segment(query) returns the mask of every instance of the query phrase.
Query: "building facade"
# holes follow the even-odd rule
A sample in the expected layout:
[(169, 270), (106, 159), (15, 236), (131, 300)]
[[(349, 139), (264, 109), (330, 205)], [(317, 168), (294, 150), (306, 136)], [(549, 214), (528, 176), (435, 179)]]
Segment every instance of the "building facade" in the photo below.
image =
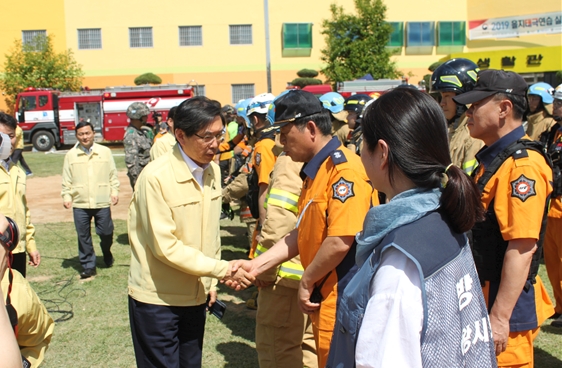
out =
[[(150, 71), (161, 77), (164, 83), (190, 84), (199, 87), (198, 92), (225, 103), (233, 103), (268, 90), (266, 27), (269, 31), (269, 57), (271, 73), (271, 92), (278, 95), (296, 75), (297, 71), (304, 68), (319, 70), (322, 66), (320, 50), (324, 47), (322, 20), (330, 18), (330, 2), (322, 0), (240, 0), (236, 2), (220, 0), (208, 0), (204, 2), (170, 0), (158, 2), (143, 0), (112, 1), (108, 0), (53, 0), (49, 2), (34, 0), (23, 0), (19, 2), (1, 2), (0, 12), (6, 15), (0, 25), (0, 72), (15, 39), (28, 40), (38, 33), (54, 35), (55, 49), (59, 51), (70, 48), (85, 72), (83, 85), (93, 89), (133, 84), (134, 78)], [(394, 30), (388, 45), (398, 52), (394, 58), (400, 71), (414, 84), (421, 80), (433, 62), (459, 56), (470, 58), (483, 67), (503, 68), (524, 74), (529, 81), (546, 80), (552, 83), (554, 72), (562, 69), (561, 28), (562, 3), (558, 0), (548, 0), (529, 6), (529, 1), (517, 0), (465, 0), (445, 1), (386, 0), (387, 18)], [(349, 12), (354, 12), (353, 0), (334, 0)], [(505, 31), (521, 20), (516, 32), (492, 32), (491, 28)]]

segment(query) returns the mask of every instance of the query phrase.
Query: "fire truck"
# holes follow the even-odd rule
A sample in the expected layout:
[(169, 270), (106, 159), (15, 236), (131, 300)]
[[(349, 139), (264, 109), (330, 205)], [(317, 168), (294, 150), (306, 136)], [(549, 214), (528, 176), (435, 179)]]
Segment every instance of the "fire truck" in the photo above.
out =
[(341, 82), (337, 83), (337, 92), (346, 98), (356, 94), (365, 94), (373, 97), (377, 97), (401, 85), (407, 84), (407, 80), (378, 79), (380, 80), (357, 80)]
[[(39, 151), (48, 151), (54, 146), (71, 145), (76, 143), (75, 126), (82, 121), (90, 122), (94, 127), (96, 141), (122, 141), (126, 129), (130, 121), (126, 115), (126, 111), (129, 105), (134, 102), (143, 102), (154, 112), (160, 112), (165, 122), (169, 109), (194, 96), (192, 86), (169, 84), (167, 85), (127, 87), (108, 87), (103, 90), (75, 92), (62, 92), (50, 89), (41, 89), (29, 88), (17, 96), (16, 105), (17, 109), (15, 116), (24, 133), (24, 142), (33, 144), (34, 148)], [(154, 124), (154, 117), (150, 114), (148, 120), (148, 124)]]

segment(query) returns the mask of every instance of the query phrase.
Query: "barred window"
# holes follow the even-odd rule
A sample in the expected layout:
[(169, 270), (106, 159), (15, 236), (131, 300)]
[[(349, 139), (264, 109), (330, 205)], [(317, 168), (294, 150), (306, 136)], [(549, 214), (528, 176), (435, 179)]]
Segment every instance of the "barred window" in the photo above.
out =
[(230, 33), (230, 45), (248, 44), (252, 44), (252, 25), (229, 25)]
[(22, 31), (22, 41), (24, 45), (32, 45), (35, 41), (38, 36), (46, 37), (47, 35), (46, 30), (26, 30)]
[(78, 49), (102, 49), (101, 36), (101, 31), (100, 27), (95, 29), (78, 29)]
[(136, 28), (129, 28), (130, 46), (132, 48), (154, 47), (153, 46), (152, 27), (140, 27)]
[(233, 84), (231, 85), (232, 89), (232, 102), (234, 103), (238, 103), (238, 101), (252, 97), (255, 95), (254, 90), (254, 84)]
[(202, 26), (179, 26), (179, 46), (202, 46)]

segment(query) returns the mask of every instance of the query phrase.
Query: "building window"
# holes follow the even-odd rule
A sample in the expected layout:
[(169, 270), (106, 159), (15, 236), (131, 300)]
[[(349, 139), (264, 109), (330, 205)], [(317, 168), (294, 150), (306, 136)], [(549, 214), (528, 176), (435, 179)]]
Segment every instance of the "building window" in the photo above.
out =
[(202, 46), (202, 26), (179, 26), (179, 42), (180, 46)]
[(252, 25), (229, 25), (230, 35), (230, 45), (252, 44)]
[(234, 103), (238, 103), (238, 101), (252, 97), (255, 95), (254, 90), (254, 84), (233, 84), (232, 87), (232, 102)]
[(283, 47), (284, 49), (288, 48), (292, 49), (299, 48), (304, 48), (308, 49), (312, 48), (312, 23), (284, 23), (283, 26)]
[(129, 28), (130, 47), (133, 48), (154, 47), (153, 46), (152, 27), (141, 27), (137, 28)]
[(402, 47), (404, 44), (404, 23), (402, 22), (390, 22), (388, 23), (392, 28), (392, 33), (390, 34), (390, 38), (388, 44), (387, 42), (387, 46), (392, 47)]
[(435, 46), (435, 41), (434, 22), (407, 22), (407, 47), (416, 46)]
[(78, 49), (102, 49), (101, 36), (101, 28), (95, 29), (78, 29)]
[(194, 88), (193, 89), (194, 95), (199, 96), (206, 96), (206, 92), (205, 85), (196, 85), (192, 87)]
[(462, 46), (466, 45), (466, 41), (465, 22), (438, 22), (438, 46)]
[(37, 37), (46, 37), (47, 35), (46, 30), (25, 30), (23, 31), (22, 32), (22, 39), (23, 45), (33, 45)]

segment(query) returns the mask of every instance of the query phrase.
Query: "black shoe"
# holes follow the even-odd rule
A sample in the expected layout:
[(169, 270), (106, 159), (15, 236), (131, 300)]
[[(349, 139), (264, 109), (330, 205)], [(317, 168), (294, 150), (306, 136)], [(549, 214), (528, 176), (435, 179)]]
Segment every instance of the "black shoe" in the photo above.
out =
[(96, 275), (96, 268), (87, 268), (89, 269), (84, 269), (80, 274), (80, 278), (83, 279), (89, 278)]
[(104, 255), (104, 261), (105, 265), (109, 268), (113, 266), (114, 262), (114, 258), (110, 252), (108, 255)]
[(558, 319), (562, 314), (558, 313), (555, 312), (552, 316), (549, 317), (549, 319)]

